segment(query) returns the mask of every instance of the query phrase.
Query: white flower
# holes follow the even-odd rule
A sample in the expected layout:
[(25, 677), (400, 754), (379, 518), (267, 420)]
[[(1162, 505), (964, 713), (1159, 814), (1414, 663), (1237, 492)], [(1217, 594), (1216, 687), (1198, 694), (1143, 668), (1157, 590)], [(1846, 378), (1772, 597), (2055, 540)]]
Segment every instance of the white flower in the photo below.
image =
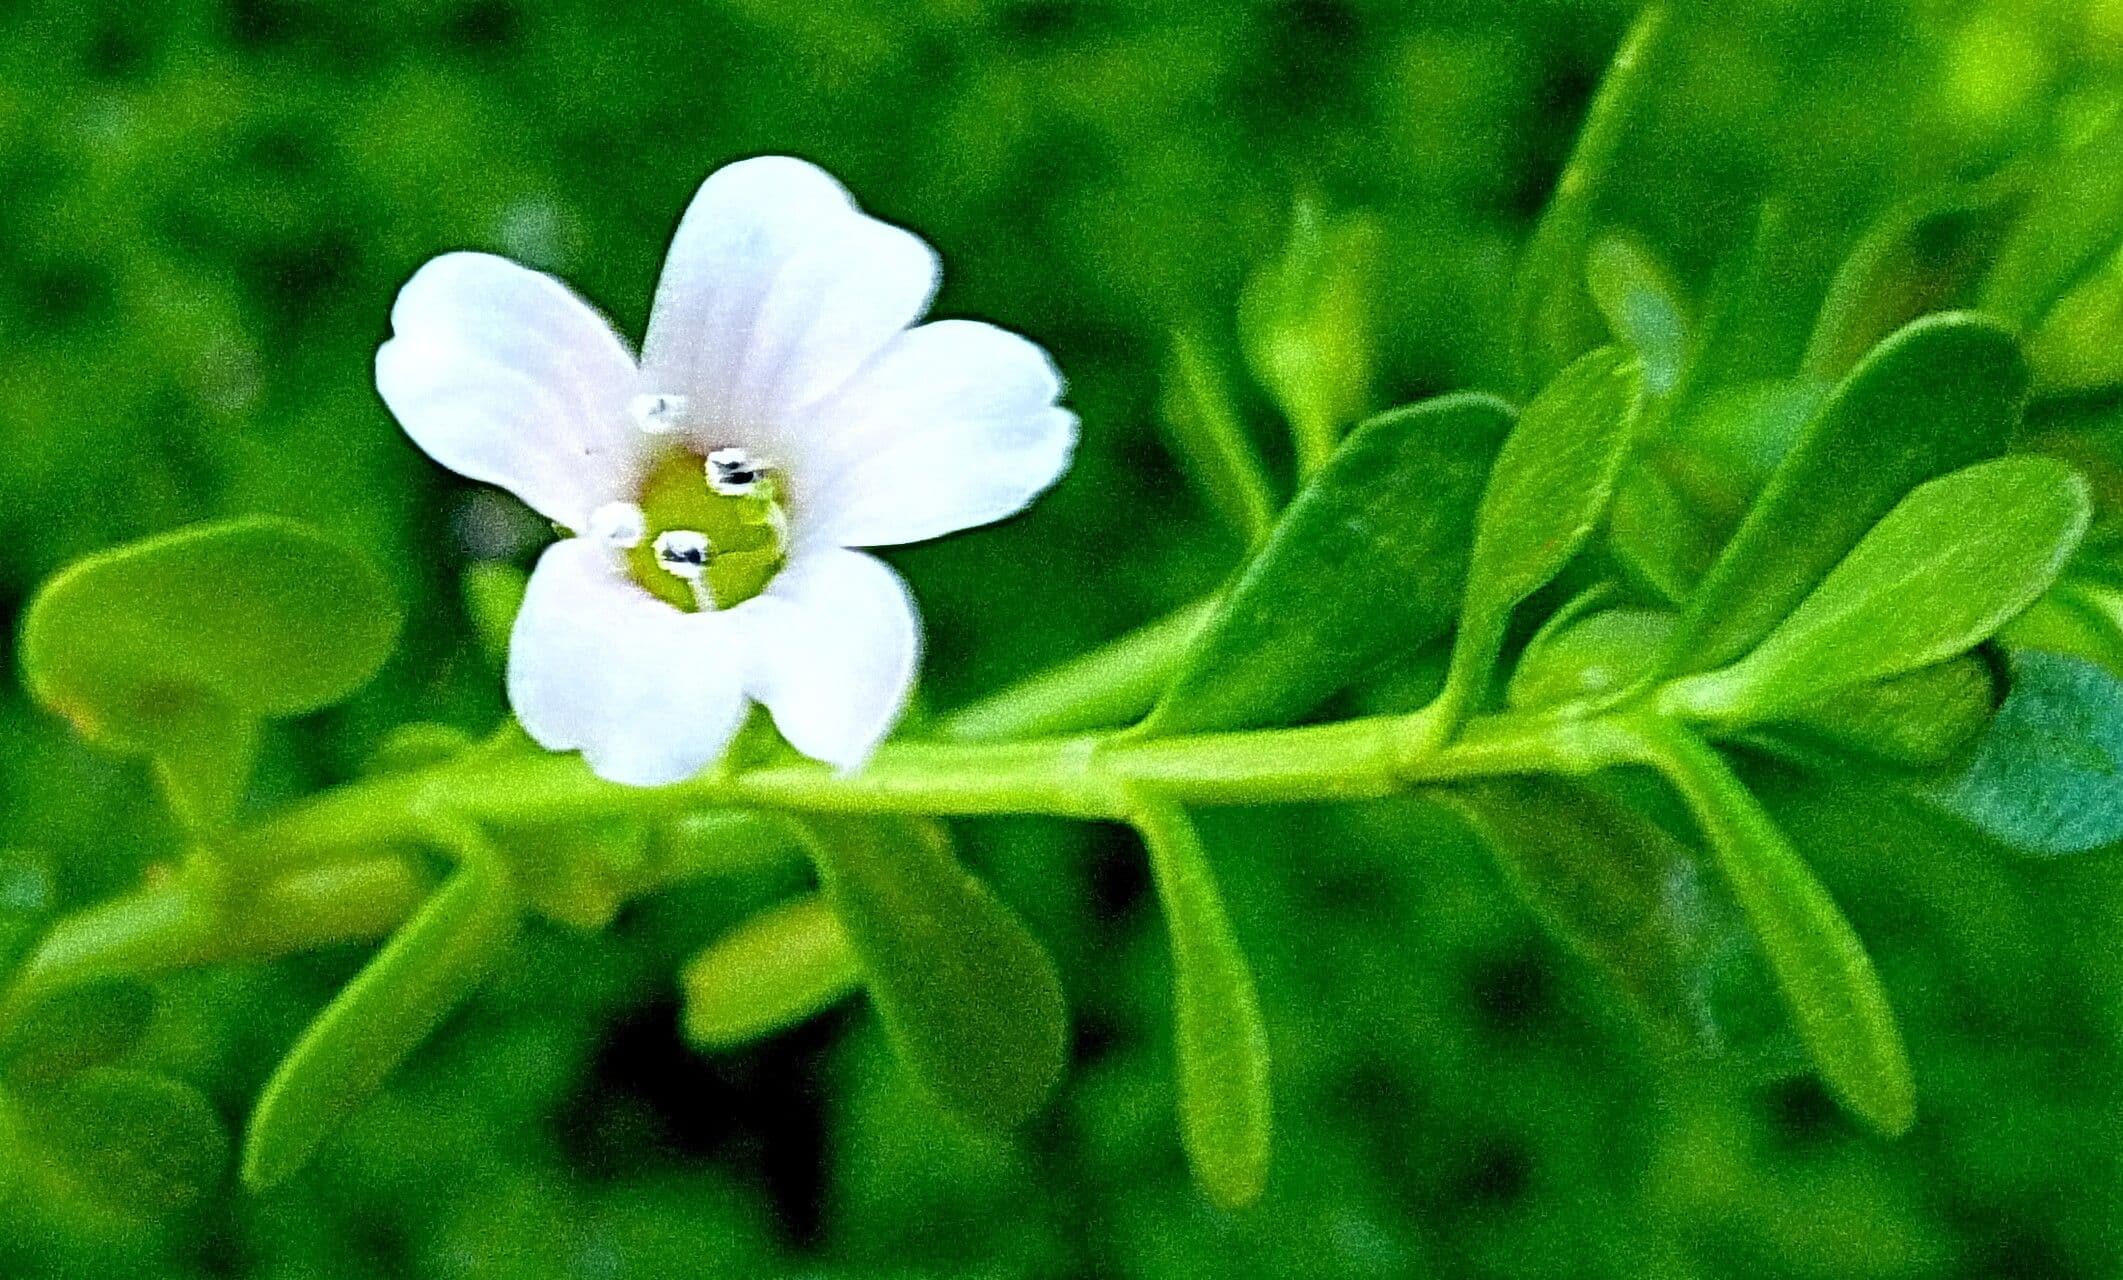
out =
[(768, 156), (732, 164), (707, 178), (678, 227), (657, 292), (640, 361), (597, 313), (554, 279), (489, 254), (453, 253), (428, 262), (400, 291), (377, 363), (378, 390), (414, 442), (438, 462), (470, 478), (503, 487), (570, 532), (539, 560), (512, 637), (507, 691), (525, 731), (550, 750), (580, 750), (601, 777), (642, 786), (683, 780), (719, 758), (755, 699), (798, 751), (843, 768), (859, 768), (896, 721), (917, 671), (919, 622), (901, 578), (861, 548), (915, 542), (998, 520), (1023, 508), (1067, 468), (1077, 419), (1056, 404), (1061, 380), (1040, 347), (988, 324), (953, 319), (918, 324), (938, 284), (938, 260), (918, 237), (863, 214), (833, 178), (801, 160)]

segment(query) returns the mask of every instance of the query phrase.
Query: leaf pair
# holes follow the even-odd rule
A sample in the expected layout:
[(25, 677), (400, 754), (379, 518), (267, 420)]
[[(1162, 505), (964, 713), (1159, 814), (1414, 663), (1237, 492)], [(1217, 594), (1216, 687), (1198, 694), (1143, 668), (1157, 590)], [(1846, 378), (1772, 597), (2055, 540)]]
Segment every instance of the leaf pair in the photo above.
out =
[(363, 559), (303, 524), (261, 516), (187, 529), (91, 556), (51, 579), (32, 602), (22, 623), (21, 654), (28, 686), (40, 702), (68, 718), (93, 741), (151, 755), (181, 817), (195, 825), (213, 825), (232, 811), (248, 779), (261, 720), (307, 713), (340, 700), (370, 678), (388, 655), (398, 633), (399, 613), (382, 578)]
[(1660, 698), (1663, 709), (1700, 720), (1736, 725), (1759, 721), (1841, 689), (1885, 680), (1954, 657), (1989, 637), (2047, 590), (2083, 537), (2091, 520), (2091, 496), (2077, 473), (2055, 460), (2032, 456), (2004, 459), (1972, 467), (1921, 485), (1874, 527), (1805, 600), (1744, 658), (1727, 668), (1673, 683)]
[[(1017, 916), (960, 866), (940, 825), (930, 820), (804, 816), (823, 894), (774, 909), (731, 932), (687, 965), (687, 1034), (709, 1048), (738, 1043), (807, 1015), (860, 984), (866, 986), (901, 1059), (945, 1109), (984, 1128), (1005, 1129), (1024, 1121), (1042, 1104), (1063, 1070), (1067, 1016), (1053, 963)], [(1147, 794), (1131, 797), (1134, 821), (1144, 837), (1172, 939), (1183, 1139), (1202, 1185), (1218, 1203), (1237, 1208), (1257, 1198), (1267, 1169), (1269, 1114), (1265, 1036), (1252, 983), (1197, 836), (1185, 814)]]

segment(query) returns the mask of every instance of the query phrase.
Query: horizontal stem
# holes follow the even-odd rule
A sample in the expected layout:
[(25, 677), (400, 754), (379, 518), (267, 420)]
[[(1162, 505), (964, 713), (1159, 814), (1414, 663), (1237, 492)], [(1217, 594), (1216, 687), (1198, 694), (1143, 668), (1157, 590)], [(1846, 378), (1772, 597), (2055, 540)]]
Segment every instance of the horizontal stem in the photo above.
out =
[(1614, 762), (1623, 742), (1610, 722), (1510, 716), (1478, 718), (1450, 745), (1432, 745), (1409, 718), (1392, 715), (1314, 726), (1147, 739), (1123, 735), (1084, 735), (1002, 744), (913, 741), (889, 744), (861, 771), (846, 774), (815, 762), (793, 760), (709, 774), (688, 782), (650, 790), (599, 780), (577, 756), (539, 754), (441, 765), (428, 770), (349, 784), (233, 836), (228, 853), (242, 865), (263, 868), (343, 850), (419, 839), (436, 819), (469, 821), (497, 831), (624, 818), (655, 820), (713, 808), (954, 816), (1018, 813), (1089, 819), (1125, 819), (1130, 788), (1146, 787), (1177, 804), (1203, 806), (1361, 800), (1385, 797), (1417, 783), (1518, 772), (1580, 772)]

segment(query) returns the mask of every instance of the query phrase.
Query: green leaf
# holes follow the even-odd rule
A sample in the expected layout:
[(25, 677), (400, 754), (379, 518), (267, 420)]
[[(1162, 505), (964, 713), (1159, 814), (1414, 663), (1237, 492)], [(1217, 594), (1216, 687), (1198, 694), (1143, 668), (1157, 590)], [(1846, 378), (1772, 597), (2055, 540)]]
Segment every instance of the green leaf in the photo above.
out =
[(1261, 1193), (1269, 1167), (1272, 1114), (1267, 1038), (1250, 968), (1238, 944), (1197, 832), (1185, 812), (1149, 796), (1132, 796), (1133, 823), (1144, 837), (1173, 952), (1175, 1031), (1183, 1144), (1197, 1181), (1217, 1205), (1236, 1209), (1253, 1203)]
[(1448, 630), (1463, 589), (1470, 531), (1486, 477), (1513, 420), (1510, 408), (1494, 398), (1461, 393), (1390, 412), (1364, 423), (1294, 500), (1259, 555), (1247, 566), (1208, 624), (1197, 631), (1171, 685), (1141, 727), (1145, 734), (1184, 734), (1282, 723), (1314, 708), (1391, 649), (1409, 653)]
[(17, 1133), (36, 1167), (79, 1195), (127, 1216), (153, 1216), (184, 1208), (218, 1186), (225, 1174), (229, 1151), (229, 1136), (210, 1102), (197, 1088), (172, 1079), (134, 1070), (100, 1067), (69, 1077), (53, 1088), (35, 1090), (15, 1098)]
[(246, 785), (256, 746), (256, 720), (306, 713), (340, 700), (369, 679), (391, 652), (400, 616), (383, 579), (361, 557), (303, 525), (265, 516), (186, 529), (88, 557), (48, 581), (29, 606), (22, 628), (21, 653), (27, 683), (34, 696), (100, 744), (152, 754), (179, 816), (193, 826), (209, 826), (228, 815)]
[(1852, 1113), (1883, 1134), (1900, 1135), (1914, 1120), (1914, 1084), (1898, 1027), (1876, 971), (1849, 922), (1748, 790), (1709, 746), (1683, 730), (1661, 726), (1646, 732), (1653, 761), (1675, 785), (1695, 815), (1723, 873), (1760, 939), (1811, 1059), (1831, 1093)]
[(2020, 649), (2010, 655), (2011, 688), (1964, 769), (1926, 792), (1938, 806), (1987, 834), (2029, 853), (2055, 855), (2082, 853), (2123, 841), (2123, 681), (2106, 669), (2076, 656)]
[(685, 1035), (695, 1044), (713, 1050), (741, 1045), (811, 1017), (861, 986), (861, 966), (838, 919), (822, 899), (814, 896), (786, 903), (742, 923), (696, 955), (681, 974)]
[(1587, 294), (1586, 250), (1597, 205), (1607, 185), (1626, 130), (1639, 113), (1650, 89), (1646, 72), (1653, 64), (1667, 26), (1666, 6), (1653, 4), (1642, 12), (1616, 52), (1547, 205), (1525, 249), (1514, 286), (1514, 339), (1522, 392), (1530, 394), (1601, 341), (1602, 322)]
[(1995, 264), (1982, 289), (1981, 307), (2023, 329), (2033, 329), (2054, 306), (2123, 245), (2123, 113), (2112, 112), (2100, 127), (2064, 146), (2049, 163), (2020, 218), (1996, 256)]
[(1898, 328), (1923, 315), (1968, 305), (1980, 274), (1989, 266), (2019, 204), (2015, 186), (1993, 182), (1926, 196), (1891, 211), (1866, 234), (1839, 269), (1824, 300), (1802, 366), (1807, 376), (1826, 382), (1842, 377), (1874, 346)]
[(520, 906), (495, 854), (465, 837), (464, 857), (453, 874), (318, 1016), (274, 1072), (253, 1112), (243, 1154), (243, 1181), (253, 1189), (270, 1188), (298, 1171), (327, 1137), (356, 1110), (469, 993), (516, 934)]
[(1554, 706), (1600, 698), (1641, 682), (1674, 623), (1674, 614), (1659, 609), (1618, 608), (1567, 617), (1559, 625), (1553, 619), (1522, 653), (1507, 690), (1507, 702), (1517, 708)]
[(1685, 599), (1716, 561), (1721, 537), (1713, 525), (1648, 459), (1639, 458), (1627, 465), (1619, 481), (1609, 516), (1609, 545), (1629, 579), (1657, 598), (1675, 604)]
[(1764, 1026), (1758, 1009), (1776, 1002), (1764, 959), (1720, 886), (1707, 881), (1697, 851), (1598, 781), (1534, 776), (1476, 781), (1437, 790), (1434, 796), (1463, 817), (1484, 840), (1527, 905), (1565, 944), (1608, 978), (1653, 1031), (1667, 1041), (1731, 1059), (1763, 1052), (1781, 1028)]
[(1840, 688), (1871, 683), (1955, 656), (1982, 642), (2050, 587), (2085, 534), (2092, 516), (2088, 487), (2068, 465), (2046, 457), (2018, 456), (1970, 467), (1920, 486), (1880, 521), (1806, 600), (1747, 657), (1730, 667), (1674, 683), (1662, 697), (1662, 706), (1696, 718), (1743, 724), (1798, 707)]
[(147, 1032), (156, 1008), (153, 993), (139, 981), (123, 978), (105, 978), (59, 988), (20, 1011), (11, 1011), (4, 1031), (0, 1031), (0, 1073), (11, 1086), (46, 1084), (89, 1068), (105, 1065), (128, 1053)]
[(258, 517), (187, 529), (88, 557), (48, 581), (28, 608), (20, 644), (29, 685), (41, 702), (67, 716), (92, 738), (153, 751), (193, 727), (188, 713), (205, 703), (254, 719), (299, 715), (339, 701), (369, 679), (392, 651), (400, 615), (381, 576), (360, 556), (301, 524), (280, 518)]
[(1963, 755), (1984, 731), (1995, 710), (1995, 689), (1989, 663), (1974, 655), (1966, 655), (1872, 684), (1838, 690), (1761, 727), (1761, 732), (1751, 736), (1778, 751), (1795, 747), (1802, 757), (1815, 748), (1901, 768), (1928, 768), (1944, 765)]
[(2029, 376), (2017, 344), (2007, 331), (1980, 316), (1952, 315), (1923, 318), (1884, 341), (1849, 375), (1809, 423), (1691, 598), (1661, 667), (1676, 674), (1722, 666), (1750, 650), (1811, 592), (1877, 522), (1919, 483), (2000, 454), (2018, 422)]
[(1692, 345), (1690, 316), (1682, 292), (1665, 265), (1633, 235), (1610, 233), (1594, 239), (1587, 252), (1586, 267), (1588, 289), (1614, 339), (1635, 355), (1642, 370), (1645, 392), (1654, 397), (1664, 397), (1676, 389)]
[(1607, 512), (1630, 448), (1641, 403), (1641, 380), (1635, 363), (1614, 348), (1602, 348), (1577, 360), (1529, 404), (1496, 460), (1477, 512), (1464, 601), (1447, 682), (1433, 713), (1436, 730), (1448, 735), (1483, 696), (1504, 640), (1512, 609), (1558, 574), (1590, 539)]
[(1238, 333), (1249, 367), (1291, 423), (1300, 472), (1308, 475), (1327, 462), (1344, 430), (1362, 415), (1369, 399), (1373, 357), (1371, 285), (1378, 266), (1378, 228), (1365, 217), (1329, 218), (1309, 199), (1295, 205), (1288, 242), (1279, 258), (1262, 266), (1247, 283), (1239, 303)]
[(1218, 515), (1248, 546), (1257, 546), (1271, 529), (1278, 511), (1259, 456), (1233, 401), (1223, 372), (1200, 337), (1182, 329), (1174, 333), (1162, 386), (1161, 415), (1171, 448), (1182, 469)]
[(1005, 1130), (1027, 1119), (1043, 1104), (1065, 1065), (1067, 1014), (1053, 962), (1019, 918), (958, 863), (942, 826), (926, 820), (809, 814), (800, 819), (810, 834), (822, 888), (860, 962), (870, 994), (897, 1050), (917, 1078), (950, 1112), (983, 1127)]
[(483, 561), (467, 567), (462, 582), (464, 605), (482, 652), (496, 670), (505, 669), (514, 622), (527, 590), (529, 575), (517, 565), (498, 561)]

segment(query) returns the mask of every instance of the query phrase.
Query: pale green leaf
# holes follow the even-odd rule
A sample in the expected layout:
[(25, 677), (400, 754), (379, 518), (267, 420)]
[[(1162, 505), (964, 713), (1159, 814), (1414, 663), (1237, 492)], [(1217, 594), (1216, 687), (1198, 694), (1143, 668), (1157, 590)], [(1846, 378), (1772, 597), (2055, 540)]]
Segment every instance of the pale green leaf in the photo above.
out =
[(862, 968), (837, 917), (820, 897), (805, 897), (783, 904), (738, 925), (688, 961), (680, 977), (684, 1001), (683, 1027), (689, 1040), (707, 1049), (738, 1046), (806, 1019), (859, 988)]
[(1132, 799), (1133, 821), (1145, 840), (1173, 951), (1175, 1031), (1183, 1144), (1198, 1184), (1221, 1206), (1238, 1209), (1258, 1199), (1268, 1171), (1272, 1123), (1267, 1038), (1250, 968), (1239, 947), (1199, 836), (1183, 810), (1140, 794)]
[(1894, 508), (1760, 646), (1734, 666), (1675, 683), (1666, 690), (1663, 706), (1702, 719), (1741, 724), (1802, 706), (1834, 690), (1879, 681), (1958, 655), (1986, 639), (2048, 589), (2084, 536), (2091, 520), (2091, 497), (2083, 480), (2069, 466), (2047, 457), (2021, 456), (1985, 463), (1927, 482)]
[(1369, 399), (1373, 359), (1371, 289), (1379, 252), (1379, 229), (1364, 216), (1330, 218), (1312, 201), (1300, 200), (1295, 207), (1288, 241), (1279, 257), (1263, 266), (1249, 280), (1240, 299), (1237, 327), (1248, 365), (1290, 422), (1301, 472), (1308, 474), (1326, 463), (1344, 430), (1364, 414)]
[(1447, 683), (1434, 711), (1436, 729), (1448, 734), (1485, 694), (1514, 607), (1557, 575), (1591, 538), (1607, 512), (1633, 440), (1633, 431), (1643, 402), (1637, 364), (1612, 347), (1586, 355), (1562, 372), (1525, 410), (1497, 458), (1477, 511), (1464, 600)]
[(1648, 73), (1666, 42), (1667, 12), (1663, 4), (1644, 9), (1616, 52), (1550, 198), (1525, 249), (1514, 286), (1514, 336), (1521, 390), (1529, 395), (1602, 340), (1602, 322), (1587, 293), (1585, 262), (1596, 208), (1605, 191), (1627, 130), (1642, 110), (1650, 88)]
[(325, 1139), (362, 1104), (471, 991), (515, 934), (521, 911), (494, 852), (467, 842), (457, 869), (309, 1026), (267, 1083), (252, 1115), (243, 1153), (243, 1179), (254, 1190), (275, 1186), (300, 1169)]
[(1722, 871), (1761, 942), (1812, 1061), (1831, 1093), (1852, 1113), (1883, 1134), (1902, 1134), (1914, 1120), (1915, 1088), (1899, 1029), (1876, 971), (1849, 922), (1756, 800), (1713, 749), (1683, 730), (1669, 729), (1647, 735), (1653, 762), (1664, 771), (1688, 803)]
[(218, 1186), (225, 1175), (229, 1151), (229, 1135), (209, 1100), (196, 1088), (170, 1078), (124, 1068), (96, 1067), (13, 1099), (17, 1132), (39, 1170), (78, 1195), (120, 1215), (149, 1218), (184, 1208)]
[(1248, 546), (1256, 546), (1267, 536), (1278, 510), (1260, 458), (1234, 403), (1222, 369), (1200, 337), (1186, 330), (1174, 332), (1162, 386), (1161, 415), (1173, 452), (1181, 468), (1227, 526)]

